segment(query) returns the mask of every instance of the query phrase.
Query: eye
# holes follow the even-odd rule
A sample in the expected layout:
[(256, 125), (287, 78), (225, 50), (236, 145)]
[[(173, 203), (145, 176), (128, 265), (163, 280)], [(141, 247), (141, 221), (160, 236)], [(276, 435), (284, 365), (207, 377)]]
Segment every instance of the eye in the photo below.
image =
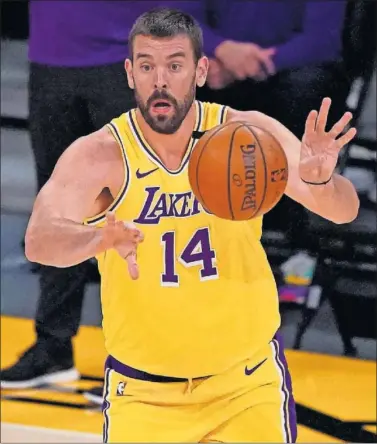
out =
[(149, 72), (152, 69), (150, 65), (146, 64), (142, 64), (144, 65), (141, 65), (141, 70), (145, 72)]
[(177, 63), (172, 63), (171, 66), (171, 70), (174, 71), (179, 71), (181, 67), (181, 65)]

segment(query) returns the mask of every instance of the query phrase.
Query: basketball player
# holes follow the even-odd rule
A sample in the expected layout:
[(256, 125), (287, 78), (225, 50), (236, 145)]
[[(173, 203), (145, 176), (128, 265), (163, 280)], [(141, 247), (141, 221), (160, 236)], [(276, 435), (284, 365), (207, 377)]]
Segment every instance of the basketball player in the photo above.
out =
[(328, 133), (325, 129), (330, 100), (325, 98), (319, 112), (310, 112), (302, 143), (277, 121), (256, 112), (241, 112), (218, 105), (195, 101), (195, 90), (206, 82), (208, 60), (202, 53), (201, 30), (190, 15), (168, 9), (157, 9), (144, 14), (135, 22), (129, 38), (130, 56), (125, 63), (129, 86), (135, 90), (137, 108), (115, 119), (102, 129), (73, 143), (61, 157), (51, 178), (37, 197), (26, 235), (26, 250), (29, 260), (59, 267), (67, 267), (97, 256), (102, 280), (103, 329), (109, 357), (106, 362), (104, 400), (104, 442), (294, 442), (296, 438), (296, 419), (290, 377), (278, 332), (280, 321), (276, 284), (260, 242), (262, 221), (258, 218), (244, 222), (222, 220), (205, 212), (193, 195), (188, 182), (187, 165), (197, 134), (229, 120), (247, 121), (273, 133), (285, 149), (289, 164), (289, 178), (286, 194), (310, 210), (336, 223), (350, 222), (357, 216), (359, 201), (350, 181), (334, 173), (339, 150), (355, 136), (354, 128), (340, 136), (352, 117), (348, 112)]

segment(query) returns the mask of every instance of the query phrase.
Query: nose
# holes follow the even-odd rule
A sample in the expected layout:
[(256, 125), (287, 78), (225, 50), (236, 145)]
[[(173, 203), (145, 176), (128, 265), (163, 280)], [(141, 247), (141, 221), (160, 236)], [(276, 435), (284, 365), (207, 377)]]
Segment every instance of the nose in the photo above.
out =
[(159, 68), (155, 70), (155, 89), (166, 89), (167, 87), (167, 81), (166, 76), (165, 69), (161, 68)]

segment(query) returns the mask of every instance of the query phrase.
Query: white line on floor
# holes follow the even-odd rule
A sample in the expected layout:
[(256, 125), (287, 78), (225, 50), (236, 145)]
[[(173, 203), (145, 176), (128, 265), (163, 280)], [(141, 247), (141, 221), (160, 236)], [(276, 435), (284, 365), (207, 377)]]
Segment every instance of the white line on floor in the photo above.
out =
[(101, 435), (79, 432), (48, 428), (41, 427), (27, 426), (19, 424), (1, 423), (1, 443), (40, 443), (44, 442), (53, 443), (71, 443), (75, 442), (90, 443), (101, 443), (102, 439)]

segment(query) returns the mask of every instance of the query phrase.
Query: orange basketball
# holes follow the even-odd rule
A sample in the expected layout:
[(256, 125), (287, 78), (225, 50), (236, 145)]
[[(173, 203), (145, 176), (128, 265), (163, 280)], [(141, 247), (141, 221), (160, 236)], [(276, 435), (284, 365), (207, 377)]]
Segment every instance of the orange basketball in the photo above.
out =
[(263, 215), (273, 208), (281, 198), (286, 188), (288, 176), (288, 167), (286, 155), (279, 142), (269, 132), (245, 122), (228, 122), (205, 133), (197, 143), (193, 151), (189, 162), (188, 171), (190, 184), (196, 197), (205, 209), (220, 218), (239, 221), (253, 218)]

